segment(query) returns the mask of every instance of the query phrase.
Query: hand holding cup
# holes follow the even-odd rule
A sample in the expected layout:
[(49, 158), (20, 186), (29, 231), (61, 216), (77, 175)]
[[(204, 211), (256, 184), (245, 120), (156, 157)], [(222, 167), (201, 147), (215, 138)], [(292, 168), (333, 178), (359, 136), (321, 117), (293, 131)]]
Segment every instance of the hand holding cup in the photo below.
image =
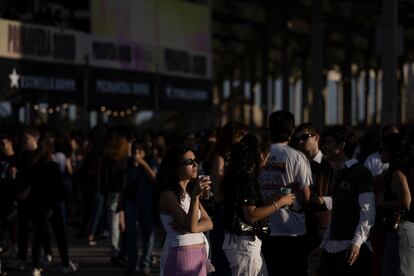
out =
[(211, 187), (211, 183), (212, 183), (209, 175), (199, 175), (198, 178), (200, 185), (203, 191), (202, 196), (203, 199), (207, 200), (211, 198), (212, 196)]
[(292, 189), (290, 188), (281, 188), (280, 191), (280, 196), (279, 200), (281, 207), (282, 205), (285, 209), (289, 208), (289, 206), (293, 204), (295, 199), (295, 195), (291, 193)]

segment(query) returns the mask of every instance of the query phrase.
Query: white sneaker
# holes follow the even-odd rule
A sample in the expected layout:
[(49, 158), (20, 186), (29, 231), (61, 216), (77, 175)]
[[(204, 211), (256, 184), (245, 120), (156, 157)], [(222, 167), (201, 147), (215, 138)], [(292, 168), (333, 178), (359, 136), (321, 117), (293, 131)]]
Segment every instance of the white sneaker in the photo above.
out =
[(69, 260), (69, 265), (65, 267), (63, 267), (62, 272), (65, 274), (75, 273), (78, 269), (78, 264), (74, 262), (70, 261)]
[(32, 274), (34, 276), (41, 276), (42, 269), (40, 268), (34, 268)]
[(46, 259), (48, 263), (52, 263), (53, 257), (51, 254), (47, 254), (46, 257)]

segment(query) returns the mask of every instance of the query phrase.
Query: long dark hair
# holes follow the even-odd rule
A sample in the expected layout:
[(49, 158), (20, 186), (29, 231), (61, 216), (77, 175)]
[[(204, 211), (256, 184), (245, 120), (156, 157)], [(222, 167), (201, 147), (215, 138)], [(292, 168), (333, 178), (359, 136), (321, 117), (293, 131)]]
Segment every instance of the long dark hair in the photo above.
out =
[(108, 138), (107, 144), (103, 150), (103, 154), (104, 158), (111, 160), (119, 161), (123, 159), (128, 157), (129, 150), (129, 146), (127, 138), (118, 134), (110, 134)]
[(46, 162), (53, 161), (53, 155), (55, 151), (55, 148), (53, 140), (49, 137), (44, 137), (40, 142), (38, 146), (38, 148), (35, 152), (31, 160), (31, 163), (34, 164), (41, 162)]
[(159, 199), (161, 194), (166, 191), (173, 191), (179, 200), (184, 197), (185, 193), (179, 184), (179, 180), (180, 180), (178, 172), (182, 159), (183, 155), (188, 152), (193, 152), (191, 148), (183, 146), (178, 146), (168, 151), (162, 161), (159, 168), (156, 179), (156, 200), (154, 200), (156, 210), (158, 210)]
[(215, 156), (219, 155), (223, 157), (227, 164), (229, 157), (229, 152), (233, 144), (235, 144), (240, 137), (244, 136), (249, 130), (248, 126), (240, 122), (236, 121), (232, 121), (225, 124), (220, 131), (216, 143), (212, 147), (205, 160), (204, 164), (205, 170), (209, 173)]
[(381, 142), (383, 150), (387, 151), (391, 153), (391, 158), (389, 162), (389, 167), (388, 172), (391, 173), (396, 170), (400, 170), (404, 173), (408, 180), (410, 180), (412, 174), (409, 162), (409, 146), (408, 142), (406, 138), (403, 134), (399, 133), (391, 133), (382, 137)]
[(240, 206), (237, 202), (243, 200), (240, 196), (241, 187), (246, 184), (248, 185), (252, 185), (258, 196), (260, 197), (260, 188), (257, 179), (260, 168), (260, 161), (262, 150), (263, 149), (261, 139), (256, 135), (252, 133), (248, 133), (242, 138), (240, 142), (233, 145), (231, 149), (229, 163), (225, 170), (223, 181), (223, 186), (225, 201), (225, 212), (229, 212), (229, 210), (234, 210), (231, 212), (241, 212)]
[(226, 172), (230, 173), (234, 173), (240, 171), (251, 173), (257, 176), (259, 172), (260, 167), (260, 163), (261, 153), (263, 148), (263, 144), (260, 138), (256, 135), (252, 133), (248, 133), (241, 139), (240, 143), (236, 143), (231, 147), (229, 163)]

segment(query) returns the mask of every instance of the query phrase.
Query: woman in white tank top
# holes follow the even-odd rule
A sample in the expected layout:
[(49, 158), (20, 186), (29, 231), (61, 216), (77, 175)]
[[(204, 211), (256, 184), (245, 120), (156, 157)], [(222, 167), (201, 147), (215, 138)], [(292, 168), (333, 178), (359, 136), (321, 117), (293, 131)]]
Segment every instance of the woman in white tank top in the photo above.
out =
[(212, 229), (213, 225), (208, 215), (200, 203), (200, 196), (211, 187), (211, 181), (206, 178), (196, 181), (194, 186), (190, 192), (188, 188), (189, 181), (197, 178), (197, 169), (198, 165), (195, 160), (195, 156), (191, 149), (186, 147), (177, 147), (168, 152), (162, 162), (157, 176), (158, 204), (161, 221), (167, 234), (161, 258), (161, 275), (172, 275), (189, 276), (206, 275), (208, 269), (205, 265), (209, 264), (207, 256), (207, 241), (203, 233)]

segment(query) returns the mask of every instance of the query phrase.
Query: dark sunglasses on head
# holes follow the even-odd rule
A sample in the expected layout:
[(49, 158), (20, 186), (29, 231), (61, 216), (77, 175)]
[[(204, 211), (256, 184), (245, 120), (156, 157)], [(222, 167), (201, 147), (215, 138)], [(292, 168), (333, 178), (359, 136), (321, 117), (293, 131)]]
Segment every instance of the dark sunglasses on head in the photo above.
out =
[(300, 141), (305, 141), (309, 138), (315, 136), (315, 135), (308, 133), (309, 134), (305, 134), (295, 137)]
[(198, 165), (195, 159), (187, 159), (185, 160), (180, 163), (181, 165), (190, 166), (194, 166)]

